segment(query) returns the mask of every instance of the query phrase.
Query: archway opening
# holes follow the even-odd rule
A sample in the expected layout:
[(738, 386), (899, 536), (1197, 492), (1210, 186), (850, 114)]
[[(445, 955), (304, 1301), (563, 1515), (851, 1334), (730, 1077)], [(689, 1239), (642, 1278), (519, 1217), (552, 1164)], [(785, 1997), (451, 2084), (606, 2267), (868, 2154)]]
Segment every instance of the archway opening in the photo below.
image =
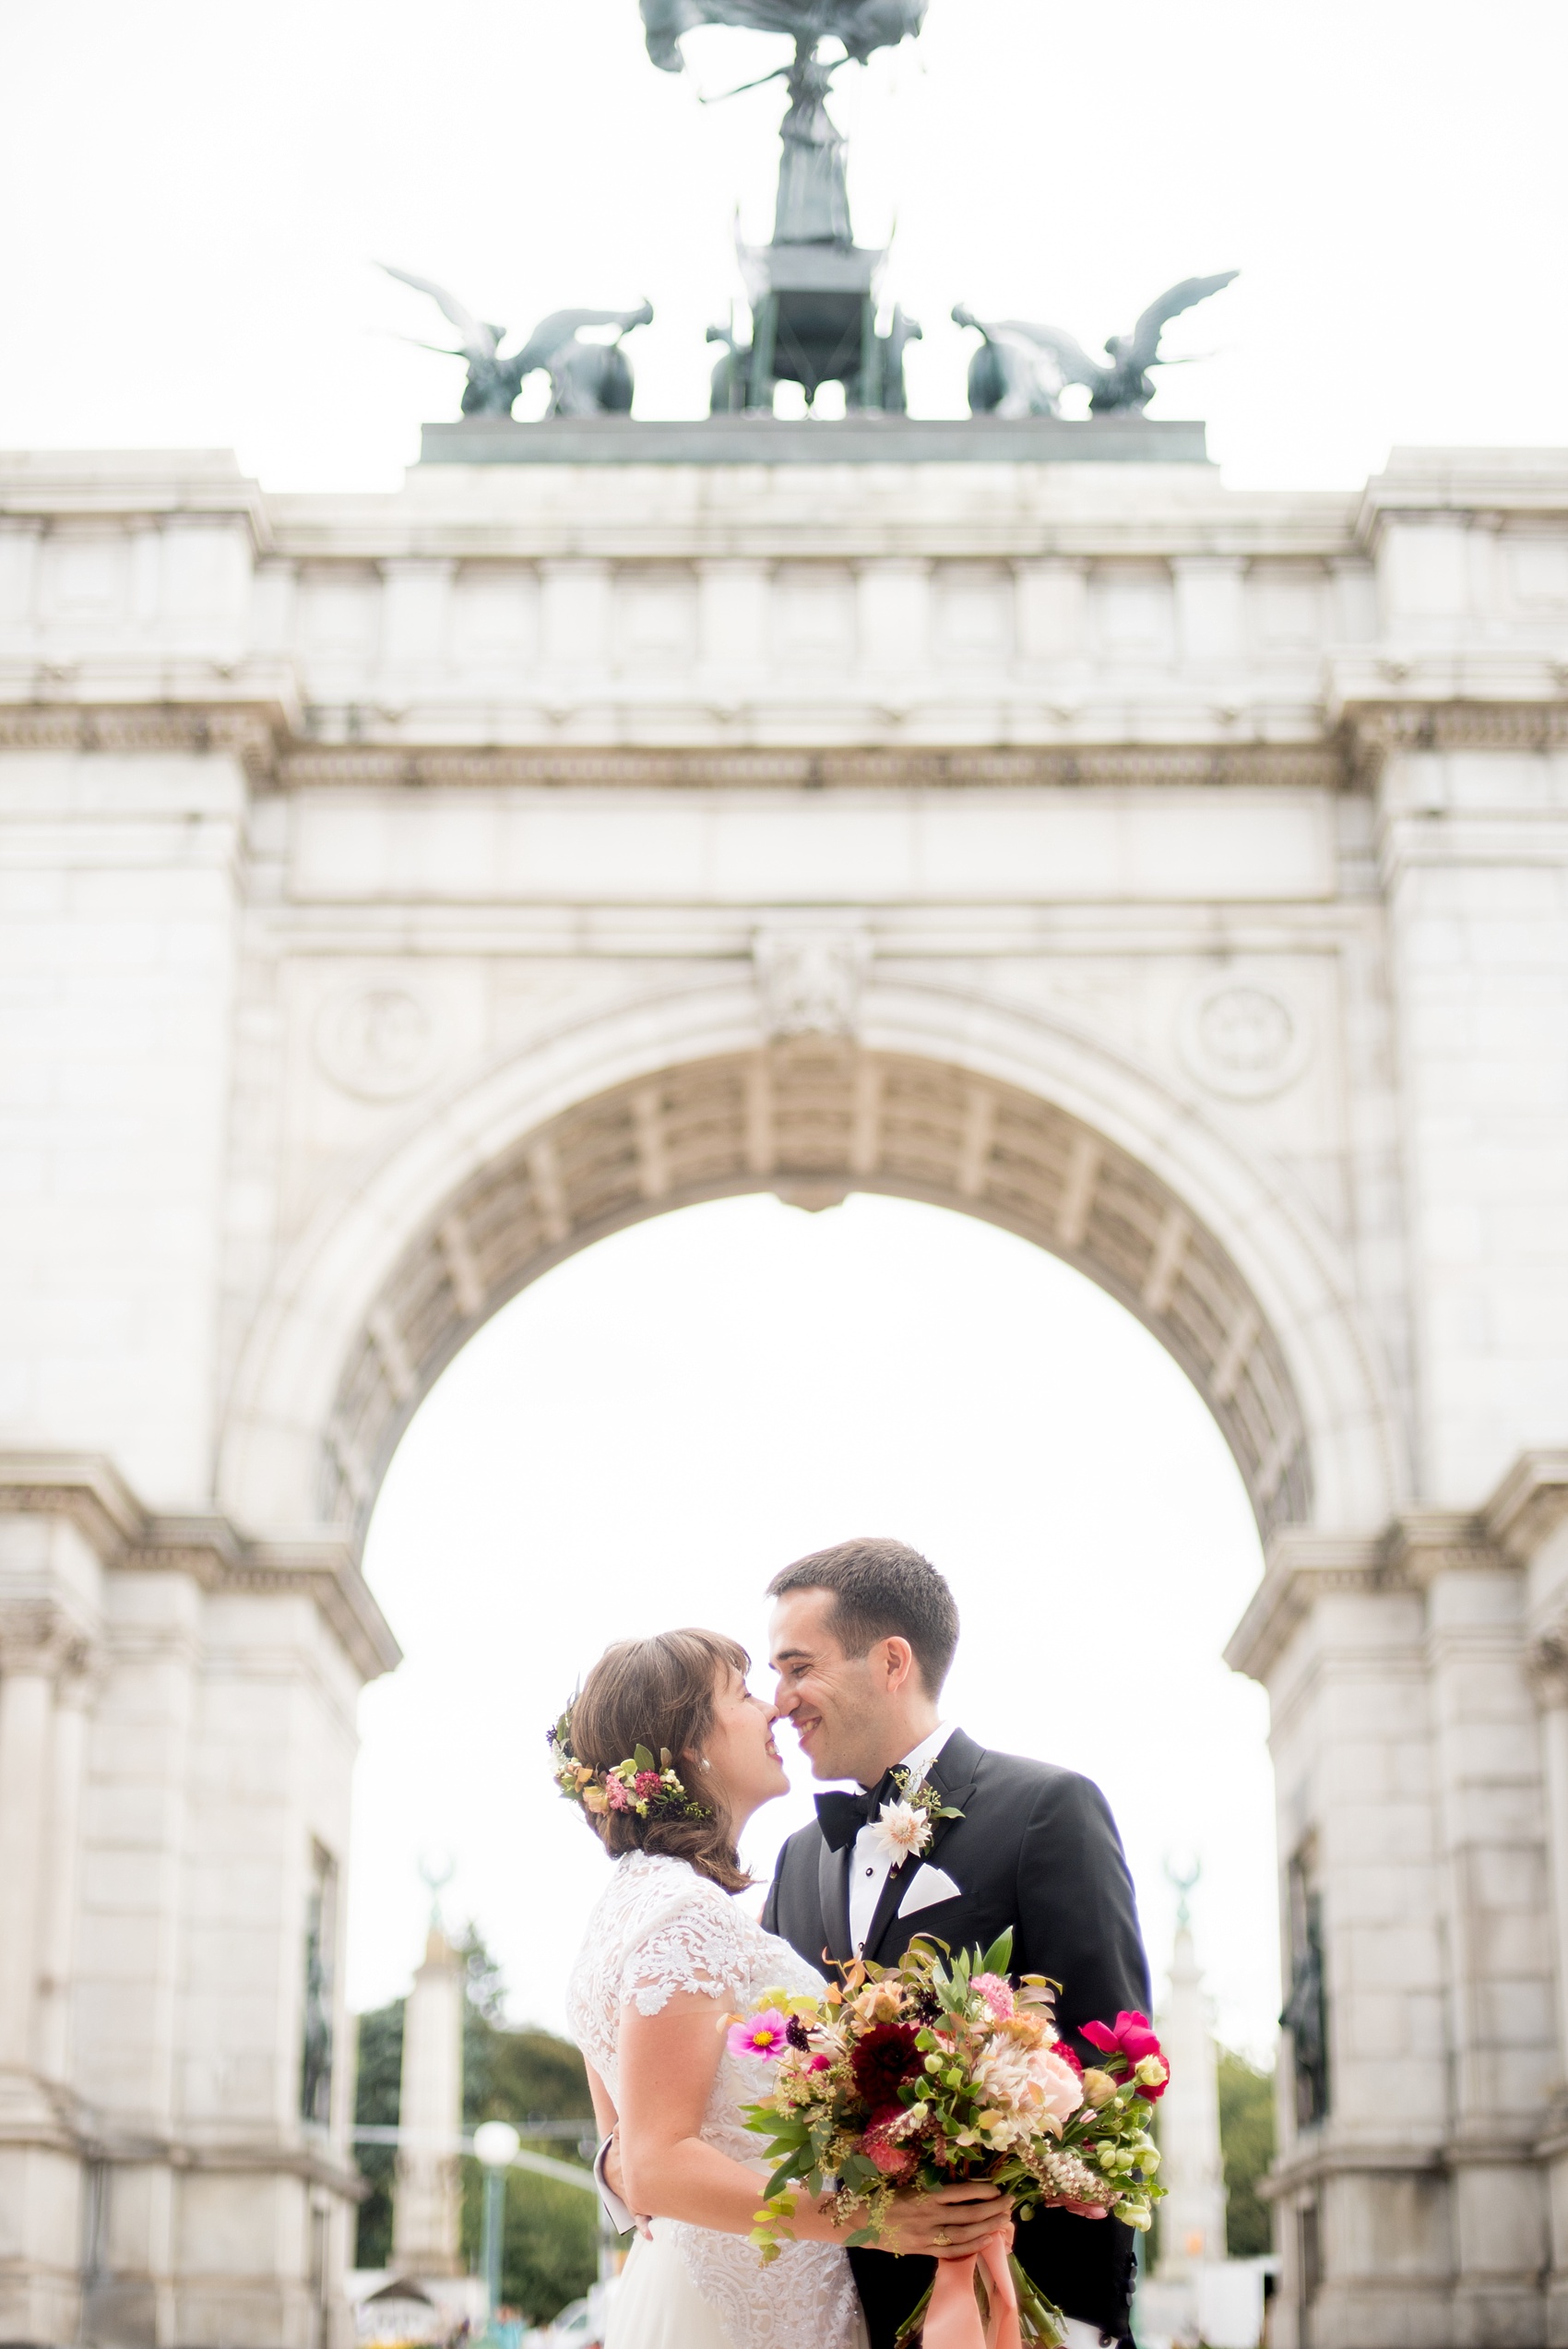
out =
[[(1218, 1653), (1261, 1570), (1254, 1499), (1211, 1409), (1151, 1330), (1079, 1271), (992, 1223), (905, 1199), (856, 1193), (835, 1214), (802, 1215), (768, 1195), (730, 1198), (641, 1222), (555, 1263), (464, 1345), (413, 1419), (390, 1465), (370, 1528), (365, 1568), (410, 1655), (402, 1672), (367, 1693), (357, 1807), (350, 1996), (360, 2008), (399, 1994), (421, 1931), (418, 1859), (436, 1844), (454, 1851), (453, 1914), (478, 1919), (509, 1984), (513, 2017), (559, 2027), (565, 1976), (603, 1868), (597, 1846), (548, 1783), (542, 1732), (609, 1638), (679, 1621), (716, 1622), (761, 1652), (766, 1576), (794, 1555), (857, 1531), (895, 1532), (926, 1550), (955, 1582), (966, 1626), (947, 1710), (985, 1741), (1081, 1768), (1104, 1786), (1124, 1827), (1157, 1976), (1170, 1946), (1166, 1856), (1196, 1851), (1206, 1863), (1200, 1931), (1223, 2037), (1262, 2051), (1277, 2000), (1272, 1788), (1263, 1692), (1228, 1673)], [(759, 1873), (807, 1807), (804, 1772), (796, 1795), (756, 1822), (747, 1854)]]
[(1082, 1270), (1152, 1330), (1197, 1387), (1231, 1450), (1262, 1532), (1312, 1517), (1314, 1473), (1302, 1406), (1274, 1329), (1229, 1250), (1146, 1163), (1046, 1099), (970, 1070), (811, 1033), (754, 1052), (687, 1062), (590, 1097), (486, 1156), (404, 1249), (375, 1298), (342, 1365), (323, 1442), (317, 1500), (323, 1519), (363, 1530), (398, 1441), (434, 1380), (468, 1341), (509, 1299), (572, 1255), (631, 1225), (694, 1203), (766, 1190), (810, 1210), (866, 1192), (947, 1206), (1015, 1233)]

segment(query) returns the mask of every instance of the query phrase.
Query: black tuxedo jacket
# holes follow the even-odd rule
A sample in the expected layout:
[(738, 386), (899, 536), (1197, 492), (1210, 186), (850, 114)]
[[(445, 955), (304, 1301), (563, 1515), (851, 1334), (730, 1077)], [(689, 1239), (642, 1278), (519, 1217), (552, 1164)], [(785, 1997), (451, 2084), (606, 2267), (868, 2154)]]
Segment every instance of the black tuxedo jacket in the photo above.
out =
[[(927, 1852), (890, 1873), (864, 1948), (867, 1958), (888, 1966), (921, 1935), (944, 1942), (954, 1951), (988, 1947), (1009, 1926), (1014, 1933), (1012, 1973), (1042, 1974), (1060, 1984), (1057, 2025), (1087, 2062), (1095, 2052), (1076, 2034), (1087, 2021), (1113, 2021), (1120, 2009), (1149, 2011), (1148, 1976), (1129, 1873), (1111, 1809), (1093, 1783), (1063, 1769), (985, 1750), (959, 1729), (951, 1735), (927, 1776), (962, 1818), (934, 1821)], [(1115, 2217), (1091, 2222), (1059, 2210), (1044, 2212), (1018, 2229), (1016, 2249), (1024, 2268), (1063, 2311), (1121, 2341), (1129, 2338), (1135, 2238)], [(850, 1958), (849, 1896), (852, 1847), (834, 1854), (814, 1821), (790, 1838), (781, 1851), (762, 1920), (811, 1963), (831, 1967)], [(933, 2272), (931, 2260), (857, 2249), (851, 2255), (874, 2349), (888, 2349)], [(941, 1866), (959, 1892), (902, 1918), (897, 1911), (921, 1864)]]

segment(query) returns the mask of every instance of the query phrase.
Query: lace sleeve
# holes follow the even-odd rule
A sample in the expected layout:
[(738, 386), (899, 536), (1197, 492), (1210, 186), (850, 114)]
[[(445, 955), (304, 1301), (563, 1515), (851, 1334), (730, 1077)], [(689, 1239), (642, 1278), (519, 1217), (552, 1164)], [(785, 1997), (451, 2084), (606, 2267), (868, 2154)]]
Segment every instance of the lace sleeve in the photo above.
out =
[(745, 1920), (725, 1897), (691, 1900), (656, 1921), (647, 1934), (629, 1950), (623, 1969), (622, 2004), (636, 2002), (639, 2013), (649, 2017), (660, 2011), (672, 1995), (685, 1991), (741, 2005), (749, 1971)]

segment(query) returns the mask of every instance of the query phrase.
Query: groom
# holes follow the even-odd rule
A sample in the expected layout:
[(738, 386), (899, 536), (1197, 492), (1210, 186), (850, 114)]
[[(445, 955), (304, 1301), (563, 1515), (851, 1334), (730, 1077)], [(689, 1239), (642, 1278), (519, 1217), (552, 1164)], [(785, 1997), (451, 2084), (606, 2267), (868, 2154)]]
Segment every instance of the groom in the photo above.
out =
[[(958, 1614), (947, 1583), (921, 1555), (895, 1540), (861, 1539), (805, 1557), (773, 1578), (770, 1640), (778, 1712), (790, 1718), (818, 1780), (859, 1782), (862, 1795), (826, 1794), (817, 1798), (818, 1821), (790, 1838), (780, 1854), (762, 1920), (814, 1964), (863, 1958), (891, 1966), (920, 1934), (961, 1950), (1014, 1930), (1012, 1972), (1042, 1974), (1060, 1985), (1057, 2024), (1083, 2058), (1095, 2059), (1079, 2028), (1129, 2009), (1148, 2012), (1148, 1980), (1130, 1878), (1110, 1807), (1092, 1783), (1065, 1770), (987, 1750), (940, 1714), (940, 1696), (958, 1640)], [(1130, 2342), (1134, 2236), (1114, 2218), (1093, 2221), (1053, 2208), (1018, 2227), (1015, 2248), (1025, 2269), (1068, 2319), (1071, 2349)], [(856, 2249), (851, 2257), (874, 2349), (888, 2349), (931, 2279), (932, 2260)], [(925, 1852), (890, 1867), (869, 1830), (897, 1791), (889, 1773), (901, 1765), (911, 1791), (927, 1781), (952, 1818), (933, 1818)]]

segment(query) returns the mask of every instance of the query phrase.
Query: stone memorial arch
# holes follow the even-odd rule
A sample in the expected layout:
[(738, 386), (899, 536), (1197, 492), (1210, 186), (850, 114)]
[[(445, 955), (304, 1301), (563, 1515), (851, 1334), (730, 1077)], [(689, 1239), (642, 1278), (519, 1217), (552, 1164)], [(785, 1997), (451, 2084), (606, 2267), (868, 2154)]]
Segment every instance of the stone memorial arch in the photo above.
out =
[(358, 1562), (379, 1478), (419, 1400), (472, 1331), (550, 1264), (641, 1216), (758, 1188), (814, 1210), (873, 1188), (989, 1218), (1066, 1258), (1146, 1322), (1206, 1396), (1253, 1499), (1268, 1568), (1229, 1655), (1271, 1692), (1288, 1970), (1277, 2209), (1282, 2349), (1489, 2348), (1568, 2340), (1568, 461), (1531, 452), (1408, 454), (1355, 496), (1228, 494), (1187, 426), (906, 423), (563, 425), (446, 437), (389, 497), (267, 496), (219, 457), (0, 459), (0, 2342), (128, 2349), (303, 2349), (340, 2339), (353, 2180), (339, 1939), (357, 1690), (398, 1657)]

